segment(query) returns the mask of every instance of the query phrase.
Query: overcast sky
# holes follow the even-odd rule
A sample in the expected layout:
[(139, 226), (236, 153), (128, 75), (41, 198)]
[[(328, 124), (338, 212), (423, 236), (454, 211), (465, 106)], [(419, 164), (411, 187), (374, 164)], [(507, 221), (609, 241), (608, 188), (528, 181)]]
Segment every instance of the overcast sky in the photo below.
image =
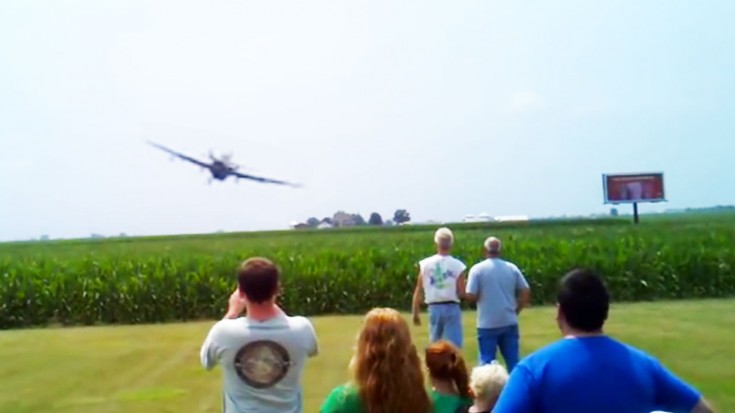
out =
[[(332, 215), (336, 210), (391, 216), (395, 208), (407, 208), (415, 220), (460, 220), (467, 214), (550, 216), (604, 212), (601, 173), (664, 171), (668, 204), (640, 206), (642, 212), (683, 207), (735, 203), (735, 24), (735, 2), (651, 0), (459, 1), (146, 1), (62, 1), (8, 0), (0, 2), (0, 240), (118, 234), (158, 234), (287, 228), (291, 221)], [(228, 152), (252, 173), (303, 183), (302, 189), (233, 181), (207, 183), (207, 173), (145, 145), (148, 139), (197, 157)]]

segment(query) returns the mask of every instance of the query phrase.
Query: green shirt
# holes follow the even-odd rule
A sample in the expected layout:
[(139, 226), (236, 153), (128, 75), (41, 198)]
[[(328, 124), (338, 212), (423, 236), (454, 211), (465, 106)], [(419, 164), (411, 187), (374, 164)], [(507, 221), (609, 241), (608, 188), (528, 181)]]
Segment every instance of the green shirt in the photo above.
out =
[[(365, 413), (357, 388), (353, 385), (349, 384), (344, 384), (333, 389), (326, 398), (320, 409), (320, 413)], [(433, 402), (432, 411), (436, 413), (455, 413), (456, 408), (463, 404), (472, 405), (472, 400), (455, 396), (440, 394), (436, 392), (432, 392), (432, 398)]]
[[(327, 396), (318, 413), (365, 413), (360, 395), (357, 391), (357, 387), (351, 384), (344, 384), (334, 388)], [(472, 399), (464, 397), (439, 393), (432, 390), (431, 397), (433, 404), (433, 413), (455, 413), (458, 407), (463, 405), (472, 406)]]
[(320, 413), (364, 413), (363, 405), (356, 387), (350, 384), (344, 384), (333, 389), (325, 399), (320, 409)]
[(457, 395), (450, 395), (439, 393), (435, 391), (432, 391), (431, 395), (434, 407), (434, 413), (455, 413), (458, 407), (465, 405), (469, 406), (473, 404), (473, 400), (469, 398), (465, 398)]

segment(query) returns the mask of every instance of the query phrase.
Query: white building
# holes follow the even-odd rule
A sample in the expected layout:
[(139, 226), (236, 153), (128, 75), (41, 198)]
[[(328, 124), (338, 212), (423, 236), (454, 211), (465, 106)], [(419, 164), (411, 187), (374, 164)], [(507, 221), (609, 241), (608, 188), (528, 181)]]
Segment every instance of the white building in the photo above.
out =
[(476, 215), (467, 215), (463, 218), (463, 222), (467, 223), (476, 222), (491, 222), (495, 221), (495, 219), (487, 213), (483, 212), (483, 213)]
[(529, 217), (525, 215), (517, 215), (515, 216), (503, 216), (497, 217), (494, 219), (498, 222), (525, 222), (529, 221)]

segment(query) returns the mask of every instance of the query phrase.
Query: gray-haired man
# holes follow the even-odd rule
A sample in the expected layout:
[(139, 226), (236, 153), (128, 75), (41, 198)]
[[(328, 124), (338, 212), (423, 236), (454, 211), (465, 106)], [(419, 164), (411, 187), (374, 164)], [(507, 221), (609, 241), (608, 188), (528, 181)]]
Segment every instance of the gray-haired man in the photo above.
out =
[(454, 241), (453, 232), (448, 228), (441, 228), (436, 231), (434, 238), (437, 253), (420, 261), (418, 275), (413, 300), (413, 320), (416, 325), (420, 324), (419, 313), (421, 302), (421, 293), (424, 293), (429, 315), (430, 342), (434, 342), (443, 338), (450, 341), (460, 349), (463, 345), (462, 314), (460, 303), (464, 289), (465, 282), (464, 273), (467, 265), (450, 254)]
[(480, 357), (480, 364), (487, 364), (496, 359), (496, 349), (499, 347), (509, 372), (516, 366), (520, 359), (518, 316), (524, 307), (530, 302), (530, 288), (523, 274), (516, 265), (500, 258), (501, 244), (499, 238), (491, 237), (484, 242), (484, 246), (487, 258), (470, 269), (467, 283), (466, 296), (468, 300), (477, 302), (477, 320), (478, 342)]

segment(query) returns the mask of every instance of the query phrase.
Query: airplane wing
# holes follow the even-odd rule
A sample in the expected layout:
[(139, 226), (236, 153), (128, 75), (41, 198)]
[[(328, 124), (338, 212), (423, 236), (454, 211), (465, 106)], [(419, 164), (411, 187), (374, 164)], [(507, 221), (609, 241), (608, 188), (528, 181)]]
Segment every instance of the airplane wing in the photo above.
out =
[(267, 178), (255, 176), (238, 172), (231, 173), (238, 178), (247, 179), (257, 181), (263, 183), (270, 183), (283, 185), (295, 187), (301, 187), (301, 185), (288, 182), (284, 181)]
[(209, 168), (211, 166), (206, 163), (177, 152), (155, 143), (149, 141), (148, 143), (152, 146), (164, 151), (179, 158), (205, 168)]

